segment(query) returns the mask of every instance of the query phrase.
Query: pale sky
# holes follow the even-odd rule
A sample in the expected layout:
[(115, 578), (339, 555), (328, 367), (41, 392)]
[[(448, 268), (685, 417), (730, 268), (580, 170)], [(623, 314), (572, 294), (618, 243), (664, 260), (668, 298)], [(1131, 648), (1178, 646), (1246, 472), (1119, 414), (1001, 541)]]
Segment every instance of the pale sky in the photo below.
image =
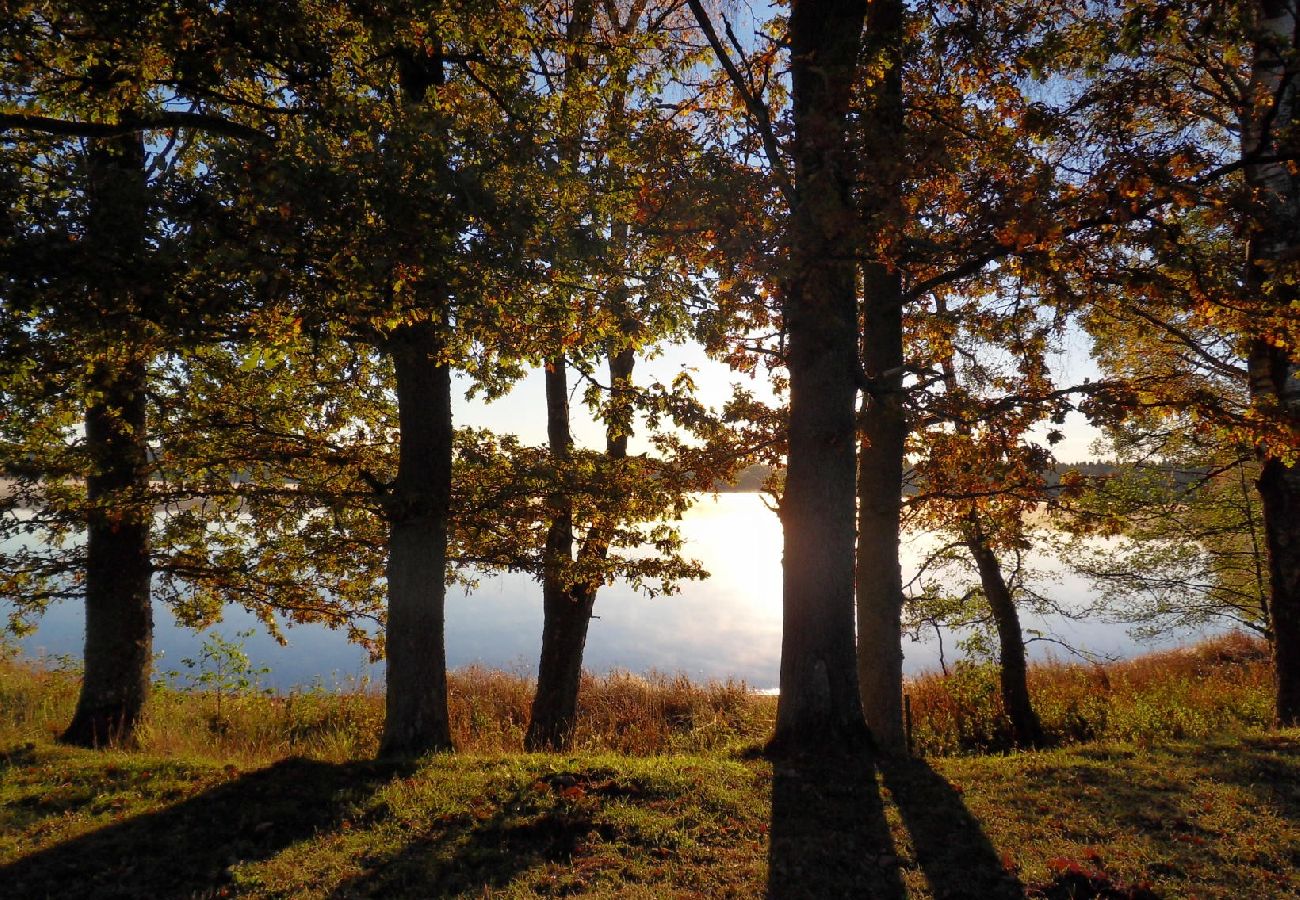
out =
[[(454, 405), (455, 424), (487, 428), (499, 433), (514, 433), (529, 445), (540, 445), (546, 442), (546, 417), (544, 383), (540, 370), (533, 370), (511, 390), (508, 395), (490, 404), (479, 398), (467, 401), (462, 394), (467, 383), (461, 382)], [(698, 344), (666, 345), (661, 356), (652, 360), (638, 359), (633, 379), (641, 386), (658, 380), (667, 385), (680, 370), (689, 369), (697, 385), (699, 400), (717, 409), (731, 395), (731, 385), (738, 382), (760, 398), (771, 400), (773, 396), (762, 376), (755, 378), (731, 371), (725, 364), (709, 359)], [(1062, 386), (1081, 382), (1085, 377), (1095, 380), (1101, 376), (1089, 354), (1089, 338), (1073, 328), (1064, 338), (1062, 350), (1050, 358), (1056, 383)], [(1089, 447), (1100, 434), (1079, 415), (1073, 413), (1063, 427), (1043, 424), (1034, 433), (1044, 435), (1055, 426), (1066, 436), (1054, 448), (1058, 461), (1079, 462), (1094, 458)], [(581, 402), (582, 382), (571, 375), (573, 434), (578, 445), (599, 450), (604, 446), (604, 430), (591, 420)], [(650, 450), (642, 435), (634, 435), (629, 450), (635, 454)]]

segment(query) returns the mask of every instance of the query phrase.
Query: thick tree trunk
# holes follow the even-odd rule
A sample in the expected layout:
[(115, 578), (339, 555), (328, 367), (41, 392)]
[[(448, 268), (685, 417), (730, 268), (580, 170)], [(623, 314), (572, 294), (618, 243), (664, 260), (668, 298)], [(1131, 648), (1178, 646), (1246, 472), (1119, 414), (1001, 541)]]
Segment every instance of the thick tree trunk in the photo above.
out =
[(1263, 503), (1272, 590), (1270, 608), (1272, 622), (1276, 685), (1276, 719), (1280, 727), (1300, 726), (1300, 466), (1287, 466), (1277, 459), (1270, 459), (1265, 462), (1258, 486)]
[(890, 753), (905, 754), (907, 746), (902, 706), (902, 579), (899, 554), (902, 481), (908, 425), (904, 407), (902, 368), (904, 363), (901, 271), (892, 255), (902, 222), (902, 179), (905, 141), (901, 66), (902, 0), (875, 0), (867, 11), (865, 56), (873, 70), (882, 73), (865, 89), (862, 129), (862, 151), (871, 164), (863, 179), (862, 208), (869, 259), (863, 264), (863, 368), (869, 385), (862, 407), (862, 438), (858, 474), (858, 536), (856, 573), (857, 649), (858, 671), (866, 719), (878, 747)]
[[(1250, 160), (1294, 154), (1300, 72), (1295, 56), (1300, 47), (1295, 5), (1281, 0), (1261, 0), (1257, 7), (1257, 31), (1251, 83), (1253, 106), (1246, 111), (1242, 148), (1246, 161), (1246, 182), (1254, 193), (1255, 208), (1245, 270), (1245, 284), (1252, 297), (1275, 315), (1293, 315), (1298, 296), (1293, 282), (1288, 277), (1273, 277), (1277, 267), (1288, 273), (1300, 257), (1300, 179), (1289, 162)], [(1271, 579), (1269, 613), (1273, 628), (1276, 681), (1276, 721), (1281, 726), (1300, 725), (1300, 466), (1287, 463), (1280, 454), (1264, 449), (1259, 483)], [(1300, 431), (1300, 364), (1295, 347), (1281, 347), (1260, 338), (1253, 344), (1248, 361), (1251, 402), (1265, 417), (1279, 420), (1285, 430)]]
[(783, 630), (779, 701), (772, 752), (822, 753), (856, 749), (868, 739), (858, 685), (854, 639), (854, 591), (856, 396), (859, 372), (855, 286), (856, 216), (850, 194), (854, 171), (847, 141), (848, 114), (866, 7), (862, 0), (793, 0), (790, 17), (795, 183), (789, 231), (789, 268), (784, 295), (790, 394), (787, 477), (780, 511), (784, 533)]
[(386, 716), (380, 751), (384, 757), (410, 756), (453, 749), (448, 714), (444, 631), (445, 583), (453, 442), (450, 369), (440, 358), (441, 342), (434, 324), (426, 322), (404, 326), (389, 338), (389, 347), (394, 363), (399, 421), (399, 465), (396, 481), (386, 501), (389, 532), (386, 704)]
[(86, 238), (93, 278), (88, 287), (100, 320), (97, 330), (101, 345), (89, 361), (93, 367), (86, 386), (89, 396), (85, 412), (85, 443), (89, 460), (85, 588), (86, 622), (83, 683), (73, 718), (60, 740), (89, 747), (131, 742), (148, 694), (152, 658), (151, 547), (152, 508), (149, 501), (146, 391), (147, 363), (139, 321), (147, 204), (144, 146), (138, 134), (93, 143), (88, 156), (90, 210)]
[(998, 557), (976, 526), (968, 530), (966, 544), (977, 567), (983, 591), (995, 621), (1000, 647), (1000, 687), (1005, 710), (1012, 727), (1014, 738), (1019, 747), (1036, 747), (1044, 744), (1044, 736), (1039, 718), (1033, 708), (1028, 690), (1026, 651), (1016, 604), (1004, 577)]
[(150, 549), (151, 517), (148, 499), (147, 453), (144, 438), (146, 423), (146, 368), (142, 359), (105, 367), (92, 381), (97, 400), (88, 405), (85, 418), (86, 443), (94, 470), (87, 479), (89, 504), (85, 580), (86, 623), (83, 682), (73, 719), (61, 737), (61, 741), (86, 747), (130, 742), (148, 696), (152, 651), (151, 568)]
[(862, 434), (858, 473), (858, 528), (856, 590), (858, 639), (857, 660), (864, 709), (871, 732), (880, 749), (893, 753), (907, 752), (902, 703), (902, 643), (901, 618), (903, 595), (899, 550), (902, 484), (905, 447), (908, 428), (903, 404), (901, 368), (903, 364), (901, 282), (898, 271), (889, 271), (883, 264), (872, 263), (865, 266), (864, 323), (864, 368), (871, 388), (863, 403)]

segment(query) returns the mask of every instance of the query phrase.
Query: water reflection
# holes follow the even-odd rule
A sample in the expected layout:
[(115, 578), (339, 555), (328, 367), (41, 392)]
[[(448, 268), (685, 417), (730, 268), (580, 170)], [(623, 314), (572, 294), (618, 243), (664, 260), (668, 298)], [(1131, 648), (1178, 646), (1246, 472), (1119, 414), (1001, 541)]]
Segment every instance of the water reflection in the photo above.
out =
[[(758, 688), (774, 687), (778, 680), (781, 627), (781, 537), (778, 519), (756, 494), (728, 494), (703, 499), (681, 523), (688, 549), (713, 575), (708, 581), (684, 583), (679, 594), (648, 599), (622, 584), (602, 589), (587, 645), (586, 666), (600, 673), (615, 667), (632, 671), (684, 672), (695, 678), (740, 678)], [(452, 668), (478, 663), (497, 668), (535, 671), (542, 621), (539, 585), (526, 575), (513, 574), (483, 579), (475, 593), (452, 592), (447, 601), (447, 657)], [(287, 628), (288, 647), (282, 647), (260, 632), (245, 644), (254, 663), (271, 667), (270, 685), (283, 689), (320, 680), (328, 687), (358, 677), (382, 678), (383, 664), (370, 665), (364, 652), (347, 642), (343, 634), (318, 625)], [(59, 604), (49, 610), (37, 631), (20, 643), (26, 655), (80, 655), (84, 618), (79, 604)], [(1096, 652), (1127, 656), (1139, 648), (1120, 627), (1097, 622), (1078, 623), (1025, 616), (1025, 629), (1046, 628)], [(176, 625), (167, 609), (157, 608), (155, 649), (162, 652), (161, 670), (181, 668), (179, 659), (197, 652), (203, 637)], [(932, 640), (905, 644), (905, 668), (909, 673), (938, 667), (937, 643)], [(1051, 589), (1066, 604), (1083, 602), (1088, 586), (1081, 579), (1065, 575)], [(220, 629), (226, 635), (257, 625), (248, 613), (232, 608)], [(922, 549), (917, 544), (904, 549), (904, 568), (915, 567)], [(1043, 656), (1051, 645), (1034, 644), (1030, 655)], [(946, 644), (951, 661), (952, 639)]]

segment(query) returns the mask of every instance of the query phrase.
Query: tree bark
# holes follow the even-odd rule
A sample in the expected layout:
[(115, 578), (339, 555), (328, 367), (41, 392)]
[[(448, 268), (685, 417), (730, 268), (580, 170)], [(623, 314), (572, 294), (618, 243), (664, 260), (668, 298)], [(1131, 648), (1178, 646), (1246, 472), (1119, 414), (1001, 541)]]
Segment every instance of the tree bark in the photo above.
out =
[(1300, 467), (1286, 465), (1275, 457), (1265, 461), (1258, 485), (1263, 504), (1271, 583), (1270, 614), (1272, 625), (1276, 696), (1276, 722), (1281, 727), (1300, 726)]
[(89, 202), (86, 242), (91, 258), (88, 266), (91, 327), (100, 345), (88, 361), (85, 444), (89, 461), (85, 593), (86, 621), (83, 682), (72, 721), (59, 739), (66, 743), (90, 747), (131, 742), (147, 698), (152, 659), (151, 546), (152, 507), (149, 501), (147, 433), (147, 358), (138, 308), (145, 298), (140, 283), (145, 247), (147, 188), (144, 145), (138, 133), (93, 142), (88, 154)]
[[(537, 688), (524, 745), (528, 751), (563, 751), (572, 748), (586, 639), (600, 583), (574, 581), (567, 570), (574, 553), (572, 502), (568, 497), (557, 497), (553, 502), (555, 513), (548, 531), (543, 570), (544, 622)], [(608, 359), (611, 389), (610, 417), (606, 431), (606, 458), (612, 460), (626, 459), (631, 420), (629, 398), (636, 351), (630, 346), (611, 348)], [(547, 367), (546, 378), (549, 447), (554, 460), (568, 461), (572, 446), (565, 360), (562, 354)], [(568, 36), (573, 45), (566, 71), (566, 79), (585, 70), (587, 59), (576, 47), (592, 30), (593, 4), (588, 0), (580, 0), (574, 7)], [(593, 523), (579, 552), (580, 559), (605, 560), (609, 550), (609, 539), (599, 523)], [(633, 335), (637, 326), (627, 313), (626, 286), (616, 283), (608, 300), (625, 337)], [(620, 132), (626, 92), (625, 86), (616, 89), (611, 105), (611, 134)], [(628, 242), (628, 222), (616, 219), (611, 225), (611, 246), (622, 249)], [(625, 35), (638, 25), (634, 13), (625, 22), (613, 24)], [(574, 140), (571, 153), (577, 165), (580, 143)]]
[(586, 638), (597, 592), (588, 586), (567, 586), (549, 579), (543, 586), (544, 621), (538, 683), (532, 706), (529, 727), (525, 737), (525, 749), (530, 752), (570, 750), (572, 746), (576, 728), (577, 705)]
[(439, 358), (443, 345), (434, 323), (420, 322), (403, 326), (390, 337), (388, 346), (394, 363), (399, 423), (399, 462), (397, 478), (386, 500), (389, 533), (386, 701), (386, 715), (380, 750), (383, 757), (412, 756), (453, 749), (448, 713), (444, 625), (447, 547), (453, 444), (450, 367)]
[(858, 535), (855, 585), (858, 635), (857, 662), (866, 719), (877, 745), (888, 753), (906, 752), (902, 702), (902, 577), (899, 556), (901, 502), (904, 456), (908, 426), (902, 404), (901, 374), (885, 375), (902, 367), (901, 284), (898, 274), (874, 263), (866, 266), (864, 367), (872, 392), (864, 400), (858, 474)]
[(783, 292), (790, 391), (787, 476), (781, 511), (784, 538), (782, 655), (776, 728), (770, 747), (773, 752), (820, 753), (855, 750), (868, 740), (858, 683), (854, 639), (855, 448), (855, 404), (859, 372), (855, 286), (857, 218), (852, 201), (853, 168), (847, 140), (850, 103), (866, 8), (862, 0), (793, 0), (790, 21), (795, 180), (788, 234), (789, 267)]
[[(572, 746), (576, 726), (577, 706), (585, 644), (600, 584), (571, 581), (566, 568), (574, 553), (572, 507), (567, 497), (556, 501), (557, 512), (548, 530), (543, 577), (544, 620), (538, 680), (524, 745), (528, 752), (569, 750)], [(561, 360), (546, 372), (549, 439), (553, 456), (567, 460), (571, 448), (566, 379)], [(635, 352), (629, 347), (612, 354), (608, 362), (615, 407), (627, 396), (635, 363)], [(612, 460), (626, 459), (629, 433), (617, 423), (622, 417), (617, 415), (607, 431), (606, 457)], [(609, 552), (608, 537), (594, 524), (579, 553), (603, 560)]]
[(86, 444), (94, 469), (87, 479), (88, 502), (85, 589), (86, 624), (82, 686), (72, 721), (60, 737), (63, 742), (83, 746), (103, 746), (130, 743), (148, 696), (152, 657), (151, 560), (150, 551), (151, 517), (148, 496), (147, 454), (144, 439), (146, 422), (145, 361), (136, 359), (99, 373), (91, 380), (98, 399), (88, 405), (85, 416)]
[[(1297, 123), (1298, 37), (1294, 3), (1263, 0), (1258, 3), (1250, 103), (1242, 131), (1246, 181), (1255, 198), (1244, 280), (1247, 292), (1275, 316), (1296, 308), (1297, 290), (1287, 277), (1275, 277), (1274, 270), (1294, 267), (1300, 254), (1300, 179), (1287, 162), (1251, 162), (1252, 158), (1284, 157), (1295, 148), (1281, 145), (1285, 139), (1294, 142)], [(1300, 726), (1300, 468), (1266, 447), (1261, 453), (1260, 491), (1271, 580), (1269, 616), (1272, 623), (1276, 686), (1276, 719), (1278, 726)], [(1300, 364), (1295, 350), (1258, 338), (1252, 345), (1248, 361), (1251, 402), (1258, 411), (1294, 434), (1300, 427)]]
[(999, 639), (1000, 657), (1000, 687), (1005, 711), (1011, 724), (1016, 745), (1023, 747), (1039, 747), (1045, 742), (1040, 721), (1032, 705), (1028, 688), (1026, 651), (1016, 604), (1004, 577), (999, 559), (974, 520), (966, 535), (966, 545), (977, 567), (982, 588), (994, 619)]
[[(548, 527), (543, 560), (543, 629), (537, 688), (532, 705), (529, 728), (525, 736), (525, 749), (531, 752), (569, 749), (573, 737), (583, 654), (596, 592), (570, 582), (574, 543), (572, 502), (565, 485), (559, 483), (551, 500), (551, 521)], [(572, 450), (566, 362), (562, 353), (548, 364), (545, 375), (549, 451), (557, 469), (557, 478), (562, 478)]]
[[(399, 424), (399, 458), (397, 478), (384, 500), (389, 529), (388, 598), (386, 633), (386, 713), (380, 748), (380, 757), (406, 757), (453, 750), (448, 707), (445, 638), (446, 571), (454, 439), (451, 402), (451, 370), (443, 355), (449, 312), (445, 287), (437, 283), (425, 286), (417, 307), (427, 318), (401, 325), (387, 337), (385, 348), (393, 360)], [(408, 108), (424, 104), (430, 91), (446, 83), (441, 41), (435, 34), (432, 52), (402, 47), (395, 52), (401, 96)]]
[(856, 573), (857, 665), (865, 716), (878, 748), (899, 755), (907, 750), (902, 701), (902, 578), (899, 553), (902, 484), (908, 424), (904, 407), (902, 367), (904, 363), (902, 272), (892, 254), (902, 217), (902, 177), (905, 138), (901, 71), (902, 5), (900, 0), (875, 0), (867, 11), (865, 57), (881, 75), (864, 89), (862, 152), (873, 163), (863, 179), (862, 211), (866, 233), (862, 243), (869, 255), (863, 266), (862, 358), (868, 389), (863, 399), (857, 488), (858, 524)]

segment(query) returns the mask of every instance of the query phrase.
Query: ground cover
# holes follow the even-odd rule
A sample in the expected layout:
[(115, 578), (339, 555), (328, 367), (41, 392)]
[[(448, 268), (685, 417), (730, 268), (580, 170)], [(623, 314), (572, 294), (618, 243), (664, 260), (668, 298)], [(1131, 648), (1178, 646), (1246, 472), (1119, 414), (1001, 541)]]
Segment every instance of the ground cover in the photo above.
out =
[[(593, 681), (581, 751), (566, 755), (524, 754), (510, 748), (519, 724), (509, 724), (528, 685), (494, 673), (461, 673), (458, 733), (470, 752), (400, 764), (364, 762), (375, 720), (367, 693), (238, 698), (215, 720), (209, 697), (161, 689), (142, 748), (88, 752), (54, 744), (50, 725), (66, 713), (72, 675), (11, 662), (0, 669), (0, 894), (18, 897), (756, 897), (904, 897), (1187, 898), (1291, 897), (1300, 893), (1300, 734), (1252, 725), (1252, 702), (1225, 713), (1256, 662), (1218, 647), (1125, 664), (1106, 673), (1117, 699), (1107, 715), (1128, 733), (1029, 753), (979, 753), (959, 746), (954, 754), (883, 763), (869, 758), (768, 760), (759, 752), (772, 702), (733, 687), (619, 677)], [(1039, 673), (1040, 696), (1050, 701), (1045, 685), (1074, 683), (1054, 670)], [(1153, 702), (1161, 677), (1182, 718)], [(977, 703), (961, 711), (968, 720), (981, 714)], [(1136, 728), (1139, 707), (1154, 721)]]

